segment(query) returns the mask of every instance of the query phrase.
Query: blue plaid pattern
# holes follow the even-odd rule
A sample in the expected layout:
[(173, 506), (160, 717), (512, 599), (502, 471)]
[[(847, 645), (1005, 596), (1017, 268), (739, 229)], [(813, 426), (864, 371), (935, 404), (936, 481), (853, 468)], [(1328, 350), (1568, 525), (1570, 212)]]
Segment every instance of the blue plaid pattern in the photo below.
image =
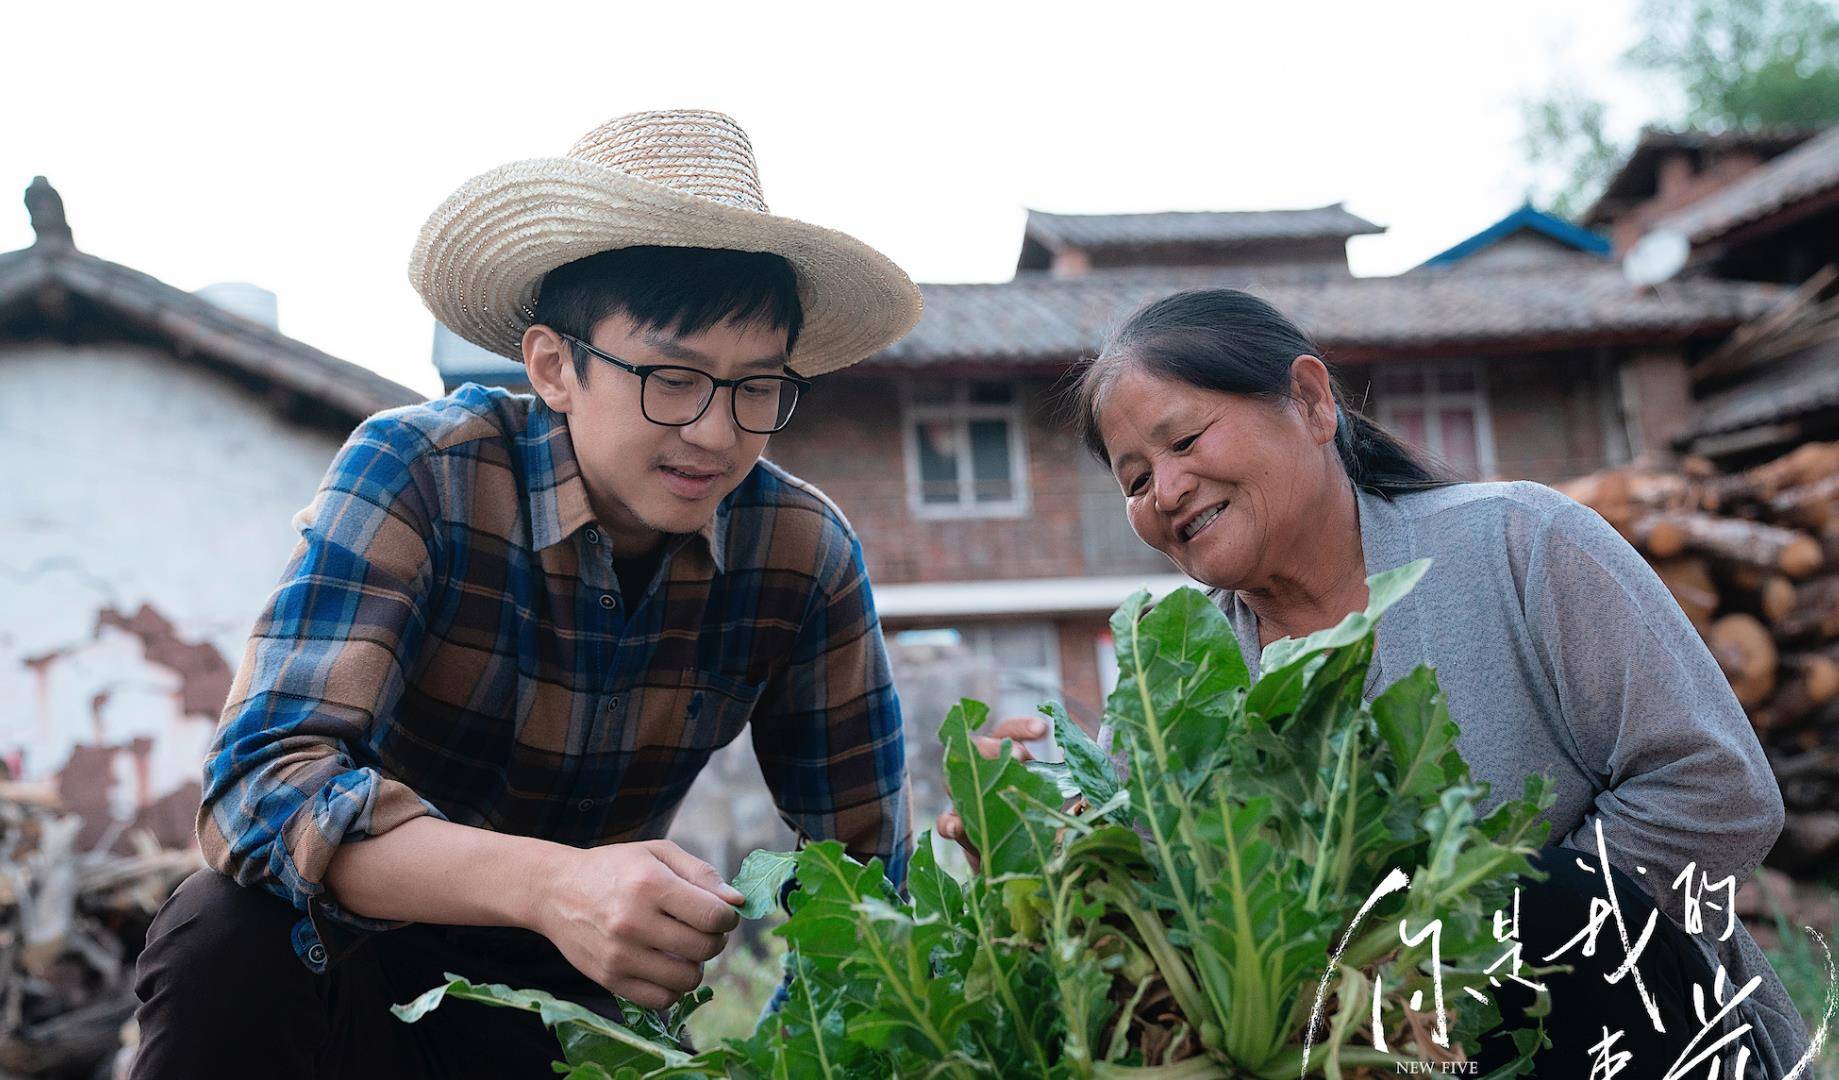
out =
[(818, 490), (761, 460), (700, 533), (671, 538), (652, 584), (640, 597), (624, 597), (587, 499), (563, 418), (529, 397), (468, 385), (443, 400), (379, 414), (358, 427), (334, 462), (313, 503), (295, 519), (301, 538), (249, 641), (206, 763), (198, 835), (208, 863), (239, 881), (286, 898), (304, 913), (293, 943), (308, 967), (321, 971), (367, 934), (394, 926), (341, 910), (323, 880), (338, 844), (379, 835), (423, 813), (482, 828), (585, 846), (661, 837), (708, 756), (749, 726), (764, 776), (787, 823), (804, 838), (840, 838), (858, 858), (881, 857), (901, 882), (912, 843), (900, 715), (859, 543), (844, 516)]

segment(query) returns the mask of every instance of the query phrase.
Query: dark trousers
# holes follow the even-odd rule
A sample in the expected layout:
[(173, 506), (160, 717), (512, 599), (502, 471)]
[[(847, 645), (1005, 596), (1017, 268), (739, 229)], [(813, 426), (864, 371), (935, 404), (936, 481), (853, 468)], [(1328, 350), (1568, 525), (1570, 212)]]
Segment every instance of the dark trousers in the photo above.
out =
[[(1632, 1053), (1618, 1080), (1663, 1078), (1701, 1027), (1692, 1005), (1692, 987), (1703, 986), (1708, 1016), (1714, 1016), (1713, 971), (1690, 936), (1660, 912), (1652, 935), (1636, 966), (1658, 1009), (1666, 1033), (1657, 1033), (1630, 974), (1611, 986), (1604, 980), (1627, 960), (1613, 917), (1598, 932), (1594, 957), (1584, 957), (1582, 941), (1550, 963), (1571, 965), (1573, 972), (1537, 978), (1550, 989), (1551, 1011), (1543, 1020), (1552, 1046), (1535, 1059), (1535, 1077), (1588, 1077), (1599, 1054), (1591, 1052), (1609, 1032), (1623, 1031), (1608, 1054)], [(1523, 964), (1536, 966), (1589, 925), (1592, 898), (1608, 898), (1597, 856), (1550, 846), (1532, 862), (1550, 876), (1545, 882), (1522, 887), (1519, 925)], [(1656, 907), (1646, 890), (1620, 869), (1612, 868), (1616, 896), (1633, 946)], [(1523, 1010), (1533, 1002), (1535, 993), (1503, 978), (1503, 988), (1493, 993), (1509, 1029), (1520, 1026)], [(1499, 1034), (1482, 1040), (1478, 1076), (1512, 1059), (1512, 1045)], [(1731, 1077), (1738, 1042), (1721, 1049), (1719, 1077)], [(1714, 937), (1721, 927), (1722, 912), (1708, 912), (1705, 931)], [(1716, 1033), (1700, 1038), (1693, 1053), (1718, 1040)], [(1761, 1075), (1753, 1053), (1746, 1074)], [(1706, 1076), (1708, 1064), (1689, 1071), (1694, 1078)], [(1578, 858), (1597, 870), (1595, 874), (1577, 866)]]
[(289, 934), (300, 915), (287, 903), (206, 869), (189, 877), (157, 913), (136, 973), (141, 1039), (133, 1080), (199, 1080), (247, 1076), (295, 1078), (544, 1077), (561, 1054), (556, 1038), (534, 1013), (450, 1000), (411, 1026), (393, 1017), (388, 1006), (408, 1002), (454, 973), (474, 980), (545, 990), (613, 1017), (620, 1014), (610, 994), (575, 971), (547, 939), (525, 930), (414, 925), (375, 936), (322, 976), (296, 958)]

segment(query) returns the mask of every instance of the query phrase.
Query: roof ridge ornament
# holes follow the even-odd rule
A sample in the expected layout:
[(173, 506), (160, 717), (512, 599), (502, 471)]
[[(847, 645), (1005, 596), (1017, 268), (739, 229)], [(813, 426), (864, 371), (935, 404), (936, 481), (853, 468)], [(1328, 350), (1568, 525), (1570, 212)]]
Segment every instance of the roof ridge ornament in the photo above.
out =
[(73, 234), (67, 221), (62, 198), (43, 175), (35, 176), (25, 193), (24, 199), (36, 237), (34, 247), (57, 247), (74, 248)]

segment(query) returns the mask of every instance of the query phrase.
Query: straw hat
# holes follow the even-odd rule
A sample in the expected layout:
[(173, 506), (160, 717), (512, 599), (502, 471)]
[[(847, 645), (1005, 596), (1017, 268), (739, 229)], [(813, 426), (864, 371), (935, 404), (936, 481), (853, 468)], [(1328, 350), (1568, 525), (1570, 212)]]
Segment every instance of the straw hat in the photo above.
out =
[(775, 253), (787, 259), (796, 272), (804, 320), (790, 364), (800, 375), (817, 375), (850, 365), (899, 339), (918, 321), (921, 294), (888, 257), (842, 233), (767, 213), (749, 138), (729, 116), (708, 110), (670, 110), (630, 113), (589, 132), (564, 156), (513, 162), (479, 175), (450, 195), (423, 225), (410, 261), (409, 278), (434, 316), (461, 337), (495, 353), (521, 361), (521, 336), (532, 321), (540, 283), (550, 270), (598, 252), (639, 245), (698, 247)]

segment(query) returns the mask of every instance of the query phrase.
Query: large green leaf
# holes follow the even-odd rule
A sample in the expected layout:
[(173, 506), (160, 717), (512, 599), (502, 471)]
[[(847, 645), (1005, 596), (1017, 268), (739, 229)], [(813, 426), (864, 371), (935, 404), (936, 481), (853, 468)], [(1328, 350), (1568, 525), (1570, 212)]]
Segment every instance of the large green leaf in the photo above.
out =
[(1034, 848), (1024, 830), (1020, 812), (999, 794), (1011, 790), (1045, 801), (1058, 801), (1059, 794), (1055, 786), (1014, 759), (1005, 740), (1002, 754), (994, 760), (984, 758), (973, 743), (973, 731), (987, 719), (988, 711), (984, 704), (967, 700), (952, 708), (939, 732), (945, 751), (944, 768), (946, 784), (953, 804), (963, 821), (967, 838), (979, 852), (984, 876), (997, 878), (1040, 866)]
[(1226, 734), (1227, 720), (1238, 694), (1249, 686), (1249, 675), (1234, 634), (1224, 614), (1199, 590), (1180, 588), (1145, 611), (1147, 593), (1134, 594), (1111, 620), (1119, 664), (1118, 684), (1109, 700), (1110, 715), (1117, 726), (1140, 739), (1159, 772), (1174, 777), (1210, 758)]
[(1314, 655), (1357, 642), (1372, 635), (1384, 613), (1401, 599), (1419, 582), (1430, 567), (1431, 559), (1422, 559), (1367, 578), (1369, 594), (1368, 605), (1363, 611), (1349, 614), (1334, 626), (1311, 634), (1302, 639), (1284, 638), (1265, 646), (1260, 659), (1260, 671), (1265, 675), (1287, 668)]
[(1063, 752), (1065, 772), (1070, 786), (1093, 804), (1104, 804), (1111, 800), (1121, 788), (1115, 765), (1107, 753), (1056, 703), (1046, 703), (1041, 709), (1052, 721), (1055, 740)]
[(797, 852), (776, 852), (757, 850), (746, 856), (732, 884), (747, 900), (740, 910), (742, 918), (758, 919), (776, 909), (781, 890), (794, 873), (797, 863)]
[(691, 1057), (679, 1048), (654, 1042), (595, 1012), (540, 990), (518, 990), (502, 984), (475, 984), (468, 979), (449, 973), (445, 984), (433, 988), (404, 1005), (392, 1006), (392, 1013), (405, 1022), (414, 1023), (449, 998), (538, 1013), (545, 1025), (558, 1029), (571, 1065), (592, 1062), (615, 1074), (624, 1067), (645, 1069), (684, 1064)]

